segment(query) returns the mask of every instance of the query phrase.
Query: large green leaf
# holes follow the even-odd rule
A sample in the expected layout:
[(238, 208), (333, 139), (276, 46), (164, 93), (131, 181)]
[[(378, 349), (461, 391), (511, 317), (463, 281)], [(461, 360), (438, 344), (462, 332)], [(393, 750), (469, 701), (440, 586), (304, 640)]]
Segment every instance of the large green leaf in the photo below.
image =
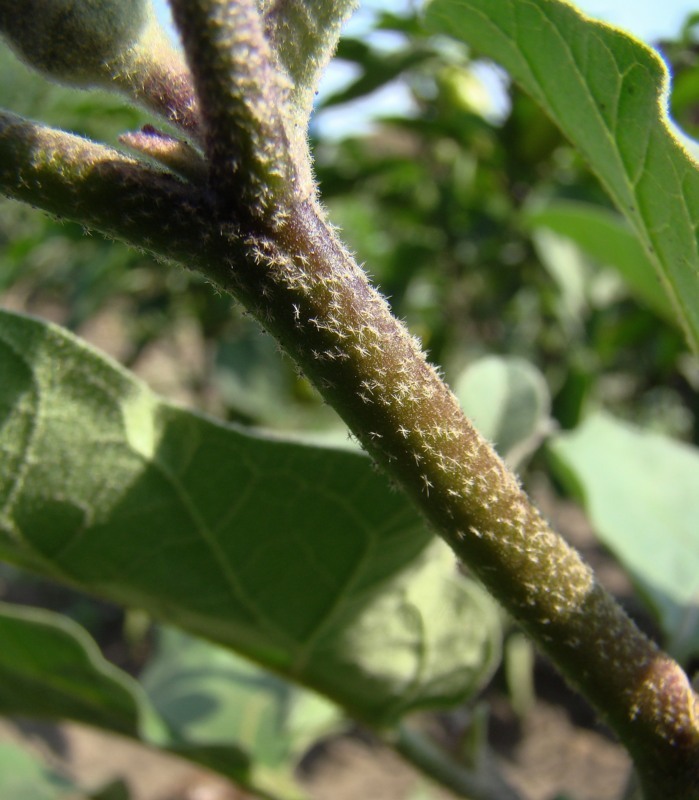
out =
[(586, 159), (636, 232), (655, 268), (694, 349), (699, 351), (699, 252), (696, 229), (699, 218), (699, 181), (695, 162), (682, 145), (666, 114), (668, 72), (658, 54), (623, 32), (587, 18), (569, 4), (555, 0), (432, 0), (426, 13), (430, 29), (457, 37), (502, 64), (532, 97), (536, 99)]
[(0, 557), (115, 601), (145, 608), (154, 616), (243, 653), (259, 663), (320, 691), (369, 721), (386, 723), (416, 706), (455, 702), (478, 687), (490, 670), (498, 648), (497, 617), (481, 589), (458, 578), (447, 547), (429, 535), (420, 519), (362, 454), (270, 438), (214, 422), (158, 400), (142, 384), (59, 328), (26, 318), (0, 312), (0, 536)]
[(554, 467), (561, 478), (581, 497), (600, 538), (619, 558), (656, 614), (668, 638), (668, 647), (680, 659), (699, 652), (699, 451), (660, 435), (642, 431), (603, 414), (595, 414), (574, 432), (558, 434), (550, 444)]

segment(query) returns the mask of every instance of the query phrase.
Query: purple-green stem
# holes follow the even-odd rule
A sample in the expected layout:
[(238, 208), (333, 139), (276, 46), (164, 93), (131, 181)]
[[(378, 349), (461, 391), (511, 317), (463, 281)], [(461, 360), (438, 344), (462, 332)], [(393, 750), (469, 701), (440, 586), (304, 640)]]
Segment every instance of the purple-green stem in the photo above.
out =
[(5, 193), (200, 271), (243, 303), (285, 348), (387, 474), (400, 484), (454, 551), (597, 709), (632, 754), (647, 800), (699, 800), (699, 704), (682, 669), (641, 634), (572, 548), (552, 532), (490, 445), (480, 437), (424, 354), (336, 237), (305, 181), (310, 166), (299, 162), (304, 149), (287, 149), (284, 79), (278, 75), (252, 0), (225, 5), (215, 0), (176, 0), (172, 6), (182, 29), (198, 96), (176, 102), (201, 110), (210, 184), (188, 183), (94, 144), (5, 115), (0, 116), (0, 182)]
[(574, 551), (548, 527), (489, 444), (479, 436), (421, 350), (340, 243), (312, 201), (293, 206), (284, 225), (271, 231), (218, 218), (211, 193), (95, 144), (3, 114), (0, 126), (0, 181), (7, 194), (92, 227), (201, 272), (241, 301), (284, 346), (372, 455), (407, 492), (459, 558), (480, 579), (596, 708), (630, 751), (643, 778), (647, 798), (698, 798), (699, 743), (697, 700), (682, 669), (641, 634)]

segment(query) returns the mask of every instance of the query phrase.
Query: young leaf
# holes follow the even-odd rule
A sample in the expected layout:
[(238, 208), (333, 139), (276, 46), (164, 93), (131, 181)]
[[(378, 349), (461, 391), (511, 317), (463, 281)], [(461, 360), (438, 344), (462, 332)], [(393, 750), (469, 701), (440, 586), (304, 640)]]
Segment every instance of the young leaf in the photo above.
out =
[(98, 3), (87, 0), (27, 0), (20, 4), (10, 0), (0, 0), (0, 32), (27, 63), (58, 81), (80, 85), (97, 85), (113, 80), (113, 64), (121, 59), (123, 52), (133, 49), (139, 42), (152, 16), (152, 8), (148, 0), (104, 0)]
[(576, 431), (557, 435), (550, 444), (554, 467), (559, 475), (582, 499), (599, 537), (618, 557), (657, 616), (668, 639), (668, 647), (678, 659), (699, 653), (699, 619), (697, 613), (699, 602), (699, 451), (660, 435), (641, 431), (603, 414), (595, 414)]
[(57, 327), (0, 312), (0, 429), (4, 456), (0, 464), (0, 554), (8, 560), (121, 603), (142, 607), (157, 617), (236, 650), (331, 697), (359, 717), (386, 724), (413, 707), (454, 702), (475, 690), (489, 673), (498, 649), (498, 625), (493, 607), (481, 590), (457, 577), (447, 546), (433, 540), (416, 514), (359, 453), (313, 447), (252, 434), (211, 421), (162, 402), (130, 376)]
[(158, 23), (150, 0), (27, 0), (23, 4), (11, 0), (0, 0), (0, 34), (26, 63), (53, 80), (82, 87), (98, 87), (118, 91), (164, 117), (196, 138), (199, 133), (199, 117), (190, 76), (179, 54), (172, 46)]
[(696, 224), (699, 217), (699, 179), (695, 163), (680, 141), (665, 111), (669, 79), (666, 67), (656, 53), (623, 32), (585, 17), (570, 4), (554, 0), (432, 0), (427, 13), (428, 25), (434, 30), (461, 39), (502, 64), (519, 84), (538, 102), (588, 161), (620, 210), (627, 217), (655, 267), (693, 349), (699, 351), (699, 248), (696, 237)]
[(305, 134), (319, 80), (336, 47), (342, 26), (358, 4), (357, 0), (329, 0), (319, 3), (310, 3), (306, 0), (263, 0), (260, 4), (264, 15), (265, 27), (279, 60), (291, 79), (290, 102), (294, 109), (297, 124)]

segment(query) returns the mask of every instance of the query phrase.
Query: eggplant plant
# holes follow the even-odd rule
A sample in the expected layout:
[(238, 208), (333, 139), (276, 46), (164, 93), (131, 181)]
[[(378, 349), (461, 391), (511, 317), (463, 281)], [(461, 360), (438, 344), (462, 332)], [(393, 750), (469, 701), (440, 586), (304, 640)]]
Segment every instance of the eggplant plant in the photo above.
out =
[[(308, 719), (323, 727), (336, 718), (328, 700), (371, 728), (426, 773), (464, 798), (514, 798), (518, 795), (486, 761), (458, 764), (411, 726), (408, 715), (417, 709), (447, 707), (474, 695), (498, 663), (500, 627), (492, 596), (594, 707), (631, 755), (643, 800), (699, 799), (699, 701), (682, 666), (640, 632), (574, 549), (555, 533), (524, 492), (517, 477), (464, 414), (458, 400), (340, 239), (320, 200), (307, 133), (316, 91), (354, 0), (170, 0), (184, 52), (171, 45), (147, 0), (0, 0), (0, 30), (17, 56), (49, 78), (79, 88), (108, 87), (147, 110), (154, 122), (121, 137), (121, 150), (2, 111), (0, 115), (0, 184), (3, 194), (152, 254), (168, 270), (179, 264), (235, 298), (278, 343), (343, 421), (379, 471), (357, 450), (285, 440), (213, 421), (159, 399), (129, 374), (54, 325), (3, 311), (0, 315), (0, 555), (14, 565), (149, 614), (270, 669), (269, 697), (285, 697), (291, 736), (260, 754), (241, 732), (206, 741), (169, 711), (162, 684), (178, 655), (197, 660), (196, 647), (176, 634), (149, 680), (139, 684), (104, 661), (82, 631), (54, 614), (5, 606), (0, 617), (1, 711), (82, 720), (206, 764), (266, 798), (304, 796), (277, 767), (309, 742)], [(629, 225), (641, 254), (630, 276), (683, 330), (690, 352), (699, 349), (698, 166), (665, 114), (668, 73), (655, 53), (621, 31), (594, 22), (560, 0), (431, 0), (423, 18), (428, 30), (470, 45), (499, 63), (540, 105), (585, 159)], [(616, 431), (599, 421), (592, 457), (603, 461)], [(253, 669), (221, 653), (227, 677)], [(686, 454), (685, 479), (697, 486), (696, 455)], [(557, 457), (572, 460), (562, 439)], [(324, 697), (294, 690), (286, 680)], [(470, 391), (490, 392), (488, 381)]]

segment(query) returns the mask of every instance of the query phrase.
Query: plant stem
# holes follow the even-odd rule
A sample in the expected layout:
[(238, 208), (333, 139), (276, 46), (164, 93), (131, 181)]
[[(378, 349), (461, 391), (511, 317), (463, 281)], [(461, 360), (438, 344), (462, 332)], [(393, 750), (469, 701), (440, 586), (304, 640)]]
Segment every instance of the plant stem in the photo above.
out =
[[(629, 749), (641, 774), (648, 797), (696, 797), (699, 765), (699, 704), (682, 669), (647, 639), (600, 584), (574, 549), (552, 531), (489, 444), (475, 430), (405, 327), (397, 320), (310, 202), (295, 207), (286, 226), (273, 236), (249, 236), (255, 268), (238, 264), (229, 286), (284, 345), (378, 463), (397, 480), (452, 549), (592, 703)], [(674, 778), (678, 792), (666, 794)], [(695, 786), (695, 794), (687, 794), (687, 785)]]
[(264, 32), (264, 25), (255, 0), (224, 1), (220, 0), (172, 0), (172, 12), (181, 32), (201, 107), (212, 188), (216, 191), (219, 203), (240, 217), (272, 218), (283, 215), (286, 198), (303, 190), (297, 185), (295, 164), (291, 160), (287, 130), (289, 82), (274, 66), (271, 49)]

